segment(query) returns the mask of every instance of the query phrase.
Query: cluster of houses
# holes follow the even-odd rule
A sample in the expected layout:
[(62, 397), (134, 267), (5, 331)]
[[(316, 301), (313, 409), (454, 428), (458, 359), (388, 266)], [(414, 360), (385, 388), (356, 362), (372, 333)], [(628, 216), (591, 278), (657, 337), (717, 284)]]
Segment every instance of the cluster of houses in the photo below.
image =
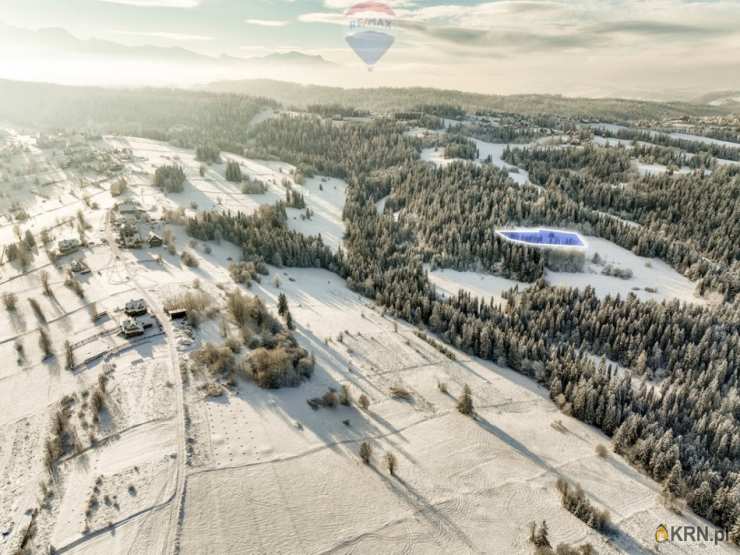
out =
[(139, 248), (146, 246), (153, 248), (163, 246), (164, 240), (151, 229), (146, 237), (142, 236), (138, 226), (142, 223), (149, 223), (148, 215), (138, 203), (127, 199), (126, 201), (119, 203), (116, 207), (117, 216), (115, 222), (119, 234), (118, 241), (120, 245), (126, 248)]
[[(153, 324), (151, 319), (140, 319), (140, 317), (145, 316), (149, 313), (148, 307), (146, 301), (142, 299), (132, 299), (125, 304), (123, 310), (127, 318), (120, 324), (121, 332), (125, 338), (131, 338), (143, 335), (146, 329), (150, 328)], [(178, 320), (187, 318), (187, 309), (173, 309), (167, 313), (171, 320)]]

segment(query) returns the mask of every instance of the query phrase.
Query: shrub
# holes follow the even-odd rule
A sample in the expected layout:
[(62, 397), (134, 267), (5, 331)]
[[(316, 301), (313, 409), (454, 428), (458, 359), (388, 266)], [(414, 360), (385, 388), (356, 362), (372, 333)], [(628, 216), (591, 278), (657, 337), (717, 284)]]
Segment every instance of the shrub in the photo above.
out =
[(206, 368), (211, 375), (215, 375), (219, 373), (226, 374), (231, 372), (234, 368), (234, 356), (232, 350), (226, 346), (217, 346), (211, 343), (207, 343), (202, 347), (191, 354), (192, 360), (202, 367)]
[(216, 383), (210, 382), (205, 387), (206, 394), (208, 398), (216, 398), (220, 397), (224, 394), (224, 390), (222, 386)]
[(359, 453), (360, 457), (365, 464), (370, 464), (372, 453), (372, 448), (368, 442), (364, 441), (360, 446)]
[(197, 323), (201, 321), (203, 317), (213, 312), (213, 300), (208, 294), (201, 290), (196, 290), (177, 295), (167, 298), (164, 302), (164, 309), (167, 311), (182, 309), (186, 310), (191, 324), (197, 327)]
[(368, 398), (365, 394), (361, 394), (359, 398), (358, 399), (358, 403), (360, 407), (364, 410), (368, 410), (370, 403)]
[(241, 191), (244, 194), (263, 194), (267, 192), (267, 187), (263, 182), (256, 180), (248, 179), (242, 184)]
[(394, 399), (409, 400), (413, 398), (411, 393), (403, 387), (399, 385), (395, 385), (390, 387), (390, 394)]
[(598, 456), (605, 459), (608, 455), (608, 451), (606, 447), (602, 444), (598, 444), (595, 448), (595, 451)]
[(181, 259), (184, 264), (189, 267), (197, 268), (200, 265), (197, 259), (191, 252), (187, 251), (183, 251), (181, 254)]
[(415, 335), (427, 343), (439, 352), (451, 360), (456, 360), (456, 357), (454, 353), (442, 344), (423, 333), (419, 331), (414, 331)]
[(600, 510), (592, 505), (590, 501), (586, 497), (584, 492), (580, 485), (572, 486), (563, 478), (559, 478), (556, 484), (557, 489), (561, 494), (561, 502), (564, 508), (591, 527), (602, 532), (606, 531), (610, 519), (608, 511), (604, 510)]
[(396, 458), (394, 454), (389, 452), (385, 456), (384, 461), (390, 475), (395, 475), (395, 471), (397, 466)]
[(330, 408), (335, 408), (337, 404), (337, 395), (335, 391), (329, 390), (323, 395), (321, 399), (323, 406)]
[(50, 286), (50, 277), (47, 271), (43, 270), (40, 274), (40, 278), (43, 292), (46, 296), (50, 297), (54, 296)]
[(25, 351), (24, 346), (21, 339), (17, 339), (14, 344), (14, 347), (17, 354), (17, 361), (20, 365), (25, 359)]
[(66, 370), (71, 371), (74, 369), (75, 365), (74, 355), (74, 351), (72, 346), (68, 340), (64, 342), (65, 358), (65, 366)]
[(313, 369), (313, 359), (302, 349), (294, 347), (290, 348), (282, 345), (272, 349), (261, 347), (255, 350), (245, 362), (243, 366), (245, 374), (255, 382), (259, 387), (267, 389), (275, 389), (286, 386), (297, 386), (305, 379), (309, 379)]
[(339, 395), (339, 403), (345, 406), (351, 406), (351, 397), (347, 386), (343, 384), (340, 388)]
[(3, 303), (5, 307), (8, 312), (15, 312), (17, 309), (17, 295), (11, 292), (9, 293), (4, 293), (2, 297)]
[(105, 406), (105, 398), (104, 391), (101, 390), (101, 388), (96, 388), (90, 398), (91, 408), (96, 418)]
[(63, 284), (70, 289), (81, 299), (83, 299), (85, 295), (82, 285), (79, 281), (71, 275), (69, 275)]

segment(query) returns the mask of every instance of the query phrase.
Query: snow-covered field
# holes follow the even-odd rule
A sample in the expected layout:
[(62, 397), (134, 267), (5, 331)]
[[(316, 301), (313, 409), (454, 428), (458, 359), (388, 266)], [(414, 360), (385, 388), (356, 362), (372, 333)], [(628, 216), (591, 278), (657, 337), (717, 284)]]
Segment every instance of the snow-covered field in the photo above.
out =
[[(247, 159), (233, 154), (222, 154), (222, 163), (209, 166), (205, 176), (199, 176), (200, 163), (196, 161), (193, 152), (185, 149), (178, 149), (156, 141), (134, 138), (110, 138), (111, 144), (132, 149), (135, 155), (142, 160), (137, 169), (144, 172), (152, 172), (160, 165), (176, 162), (184, 168), (188, 177), (188, 183), (182, 193), (171, 194), (165, 201), (171, 207), (181, 206), (187, 208), (195, 206), (197, 210), (219, 209), (252, 213), (261, 205), (272, 205), (279, 200), (285, 200), (284, 181), (303, 194), (307, 205), (313, 214), (310, 220), (302, 218), (303, 210), (287, 208), (289, 227), (307, 235), (321, 235), (324, 243), (336, 251), (342, 242), (344, 233), (342, 218), (346, 184), (343, 180), (321, 176), (307, 178), (302, 186), (296, 185), (293, 176), (294, 167), (287, 163)], [(236, 160), (241, 166), (242, 174), (262, 182), (268, 187), (265, 194), (243, 194), (239, 185), (224, 179), (226, 160)], [(157, 192), (143, 189), (139, 197), (148, 206), (153, 206)]]
[[(478, 163), (485, 161), (490, 155), (492, 164), (510, 172), (510, 177), (517, 183), (521, 185), (529, 183), (528, 173), (522, 169), (504, 162), (502, 158), (504, 151), (507, 146), (516, 147), (523, 147), (527, 145), (511, 145), (496, 143), (489, 143), (475, 139), (471, 139), (477, 146), (479, 150)], [(431, 147), (422, 149), (421, 156), (421, 160), (433, 163), (440, 168), (462, 159), (452, 158), (445, 158), (444, 153), (444, 147), (431, 148)]]
[[(586, 235), (587, 249), (585, 253), (587, 261), (591, 261), (594, 255), (598, 253), (603, 262), (602, 264), (587, 263), (585, 273), (547, 272), (546, 277), (549, 284), (560, 286), (584, 288), (591, 285), (600, 297), (620, 295), (623, 299), (630, 293), (634, 293), (641, 300), (677, 300), (688, 303), (705, 304), (706, 300), (694, 295), (696, 284), (680, 274), (660, 259), (651, 259), (637, 256), (633, 253), (606, 240)], [(605, 266), (610, 264), (617, 268), (632, 271), (634, 276), (629, 279), (622, 279), (618, 277), (602, 275), (601, 272)], [(655, 292), (648, 291), (653, 288)]]
[(522, 291), (530, 284), (528, 284), (489, 274), (470, 271), (460, 271), (449, 269), (438, 269), (429, 272), (429, 278), (436, 287), (438, 292), (446, 296), (456, 296), (459, 290), (464, 290), (483, 300), (487, 303), (501, 304), (504, 300), (501, 294), (515, 287)]
[[(216, 318), (192, 333), (168, 321), (161, 308), (166, 298), (196, 286), (219, 302), (234, 286), (226, 266), (239, 257), (239, 248), (226, 243), (190, 246), (182, 228), (172, 227), (178, 252), (187, 246), (200, 264), (190, 269), (165, 249), (121, 250), (113, 246), (107, 215), (112, 203), (106, 182), (101, 182), (95, 210), (69, 197), (66, 212), (85, 211), (91, 244), (80, 252), (92, 271), (82, 280), (86, 298), (81, 299), (63, 285), (64, 275), (40, 252), (25, 275), (9, 263), (0, 266), (0, 291), (19, 295), (18, 312), (11, 316), (0, 306), (0, 397), (4, 406), (0, 419), (0, 554), (13, 552), (39, 503), (45, 441), (64, 396), (73, 396), (71, 418), (82, 447), (59, 461), (50, 502), (35, 515), (37, 545), (53, 544), (60, 553), (171, 553), (176, 545), (181, 553), (530, 553), (528, 522), (547, 518), (552, 544), (591, 542), (599, 553), (650, 553), (653, 549), (657, 524), (681, 525), (698, 519), (668, 511), (659, 500), (660, 487), (615, 455), (597, 457), (594, 447), (609, 440), (591, 427), (559, 413), (544, 389), (514, 371), (456, 352), (454, 362), (414, 334), (415, 328), (383, 315), (373, 303), (349, 290), (342, 278), (321, 269), (270, 268), (270, 275), (244, 292), (259, 296), (274, 313), (279, 293), (287, 295), (299, 342), (317, 357), (313, 378), (299, 387), (267, 391), (238, 378), (233, 389), (214, 399), (182, 382), (181, 363), (204, 341), (221, 341)], [(264, 195), (246, 195), (224, 179), (224, 165), (213, 165), (202, 179), (192, 152), (141, 139), (107, 138), (109, 146), (132, 148), (134, 161), (128, 163), (130, 193), (155, 220), (163, 208), (252, 210), (284, 198), (283, 179), (292, 182), (291, 165), (223, 155), (241, 163), (243, 172), (269, 185)], [(659, 262), (641, 259), (598, 239), (589, 238), (589, 247), (607, 261), (631, 266), (636, 276), (628, 281), (588, 274), (548, 274), (550, 282), (594, 284), (600, 294), (631, 291), (633, 286), (657, 286), (658, 294), (636, 293), (647, 298), (690, 298), (693, 286)], [(341, 245), (345, 182), (318, 176), (298, 186), (315, 216), (303, 221), (298, 210), (288, 209), (290, 227), (305, 233), (319, 233), (333, 249)], [(621, 534), (606, 539), (562, 508), (555, 482), (559, 476), (581, 484), (594, 503), (608, 509)], [(461, 287), (493, 300), (515, 283), (485, 275), (441, 270), (430, 273), (439, 290), (452, 295)], [(161, 323), (141, 339), (129, 342), (115, 333), (124, 302), (143, 297)], [(184, 193), (165, 195), (149, 185), (154, 166), (174, 161), (182, 164), (189, 178)], [(371, 401), (368, 411), (354, 405), (314, 411), (305, 401), (344, 384), (354, 400), (363, 394)], [(83, 399), (107, 375), (105, 409), (98, 425), (91, 422)], [(27, 206), (34, 218), (22, 229), (50, 227), (58, 216), (37, 199)], [(478, 418), (459, 415), (455, 402), (465, 384), (471, 387)], [(47, 329), (57, 355), (43, 361), (37, 338), (41, 327)], [(63, 341), (73, 343), (77, 364), (73, 372), (64, 368)], [(390, 476), (381, 463), (386, 452), (398, 458), (397, 476)], [(55, 297), (43, 295), (40, 270), (48, 270)], [(363, 440), (374, 448), (369, 467), (357, 455)], [(390, 387), (404, 387), (412, 396), (407, 402), (390, 397)], [(693, 546), (661, 545), (661, 553), (690, 553)], [(36, 298), (48, 320), (40, 323), (27, 299)], [(23, 341), (25, 357), (17, 363), (16, 341)], [(93, 322), (92, 316), (104, 310), (109, 316)], [(73, 232), (62, 226), (54, 235)]]

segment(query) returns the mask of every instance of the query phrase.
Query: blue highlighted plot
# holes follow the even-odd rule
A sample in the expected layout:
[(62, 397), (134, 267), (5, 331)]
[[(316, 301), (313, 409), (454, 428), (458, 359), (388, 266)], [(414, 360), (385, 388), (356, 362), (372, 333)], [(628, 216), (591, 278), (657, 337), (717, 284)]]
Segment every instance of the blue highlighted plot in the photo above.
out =
[(508, 240), (537, 247), (558, 247), (581, 248), (585, 249), (587, 245), (580, 235), (574, 232), (543, 229), (535, 230), (508, 230), (496, 231), (499, 235)]

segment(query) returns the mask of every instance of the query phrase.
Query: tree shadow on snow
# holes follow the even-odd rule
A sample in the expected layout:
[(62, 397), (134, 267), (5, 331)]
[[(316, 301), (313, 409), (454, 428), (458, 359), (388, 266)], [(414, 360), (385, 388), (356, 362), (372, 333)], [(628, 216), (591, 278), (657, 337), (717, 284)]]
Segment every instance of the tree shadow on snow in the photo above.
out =
[(423, 519), (434, 530), (439, 530), (445, 535), (453, 537), (466, 546), (473, 552), (478, 551), (469, 536), (435, 505), (431, 503), (409, 483), (397, 475), (389, 478), (374, 466), (369, 465), (386, 487), (390, 491), (414, 509), (414, 516)]

